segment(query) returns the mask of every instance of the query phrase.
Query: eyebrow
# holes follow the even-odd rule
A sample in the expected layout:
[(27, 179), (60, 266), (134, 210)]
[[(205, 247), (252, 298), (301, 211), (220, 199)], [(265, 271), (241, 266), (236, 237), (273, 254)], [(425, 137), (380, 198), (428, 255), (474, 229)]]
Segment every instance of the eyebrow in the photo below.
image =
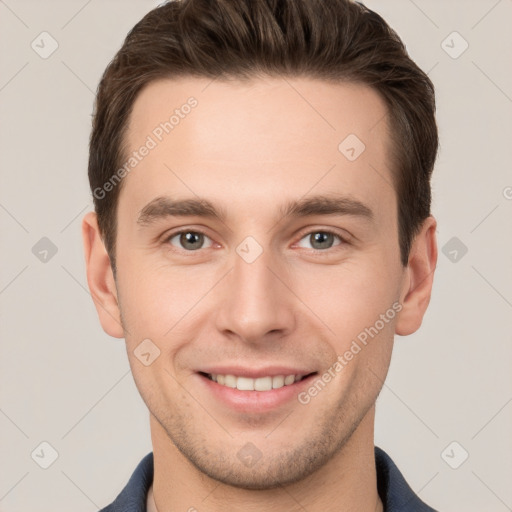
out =
[[(281, 217), (301, 217), (317, 215), (348, 215), (362, 218), (371, 222), (375, 220), (374, 212), (368, 206), (355, 198), (334, 194), (328, 195), (317, 195), (286, 202), (279, 210)], [(154, 199), (141, 209), (136, 223), (143, 227), (170, 216), (195, 216), (209, 218), (217, 218), (224, 222), (226, 218), (226, 210), (216, 208), (211, 202), (205, 199), (189, 199), (175, 200), (167, 196), (161, 196)]]

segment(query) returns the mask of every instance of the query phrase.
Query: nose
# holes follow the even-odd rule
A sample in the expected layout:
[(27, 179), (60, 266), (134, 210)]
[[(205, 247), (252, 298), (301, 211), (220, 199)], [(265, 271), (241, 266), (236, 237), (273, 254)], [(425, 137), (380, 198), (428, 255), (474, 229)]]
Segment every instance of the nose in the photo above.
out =
[(249, 263), (237, 254), (234, 257), (234, 264), (233, 268), (226, 277), (220, 290), (219, 307), (216, 312), (216, 324), (220, 332), (249, 344), (262, 344), (287, 335), (294, 330), (296, 319), (296, 307), (293, 294), (288, 287), (285, 271), (279, 268), (276, 259), (272, 258), (269, 251), (264, 251), (256, 260)]

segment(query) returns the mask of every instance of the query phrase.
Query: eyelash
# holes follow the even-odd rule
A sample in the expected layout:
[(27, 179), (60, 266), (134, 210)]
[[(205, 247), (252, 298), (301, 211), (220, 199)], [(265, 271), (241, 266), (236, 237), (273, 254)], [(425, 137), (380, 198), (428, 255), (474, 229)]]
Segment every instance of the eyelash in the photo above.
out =
[[(315, 229), (310, 231), (303, 233), (299, 239), (299, 242), (308, 236), (317, 233), (329, 234), (339, 239), (340, 243), (325, 249), (308, 249), (309, 251), (313, 251), (317, 253), (326, 253), (336, 249), (334, 248), (344, 245), (349, 245), (349, 241), (344, 237), (335, 231), (327, 229)], [(199, 229), (181, 229), (183, 230), (176, 231), (165, 237), (164, 243), (170, 245), (170, 240), (179, 235), (186, 233), (191, 233), (200, 234), (207, 238), (210, 238), (205, 232)], [(171, 246), (176, 250), (191, 253), (199, 253), (201, 249), (193, 250), (188, 250)]]

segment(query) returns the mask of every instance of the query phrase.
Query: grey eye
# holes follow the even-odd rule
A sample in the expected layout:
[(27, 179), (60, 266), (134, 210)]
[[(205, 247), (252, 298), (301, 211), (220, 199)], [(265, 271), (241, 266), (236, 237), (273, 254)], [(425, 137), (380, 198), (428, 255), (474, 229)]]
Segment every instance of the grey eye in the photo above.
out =
[[(333, 233), (326, 231), (318, 231), (307, 234), (299, 243), (299, 246), (303, 247), (310, 248), (317, 250), (329, 249), (335, 245), (340, 245), (338, 244), (342, 242), (334, 243), (335, 239), (342, 240), (339, 236)], [(310, 244), (309, 246), (303, 244), (303, 240)]]
[(194, 251), (203, 248), (205, 241), (210, 241), (210, 247), (211, 245), (211, 240), (207, 236), (202, 233), (193, 231), (183, 231), (176, 234), (169, 238), (169, 243), (176, 246), (176, 244), (172, 241), (177, 240), (179, 244), (178, 248), (179, 247), (189, 251)]

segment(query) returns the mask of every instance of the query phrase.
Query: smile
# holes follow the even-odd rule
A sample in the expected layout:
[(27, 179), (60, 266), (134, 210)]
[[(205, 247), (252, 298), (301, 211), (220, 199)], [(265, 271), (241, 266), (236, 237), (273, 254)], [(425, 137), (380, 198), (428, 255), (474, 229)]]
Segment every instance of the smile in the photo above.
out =
[(219, 366), (215, 368), (205, 368), (195, 373), (199, 378), (198, 383), (211, 399), (223, 407), (227, 407), (231, 411), (244, 414), (262, 414), (273, 410), (286, 404), (296, 404), (297, 395), (306, 388), (319, 372), (312, 372), (302, 368), (294, 368), (290, 366), (255, 368), (228, 366)]
[(289, 375), (265, 376), (257, 378), (253, 378), (241, 376), (217, 374), (205, 374), (209, 379), (219, 384), (219, 385), (243, 391), (269, 391), (291, 385), (303, 379), (307, 375)]

